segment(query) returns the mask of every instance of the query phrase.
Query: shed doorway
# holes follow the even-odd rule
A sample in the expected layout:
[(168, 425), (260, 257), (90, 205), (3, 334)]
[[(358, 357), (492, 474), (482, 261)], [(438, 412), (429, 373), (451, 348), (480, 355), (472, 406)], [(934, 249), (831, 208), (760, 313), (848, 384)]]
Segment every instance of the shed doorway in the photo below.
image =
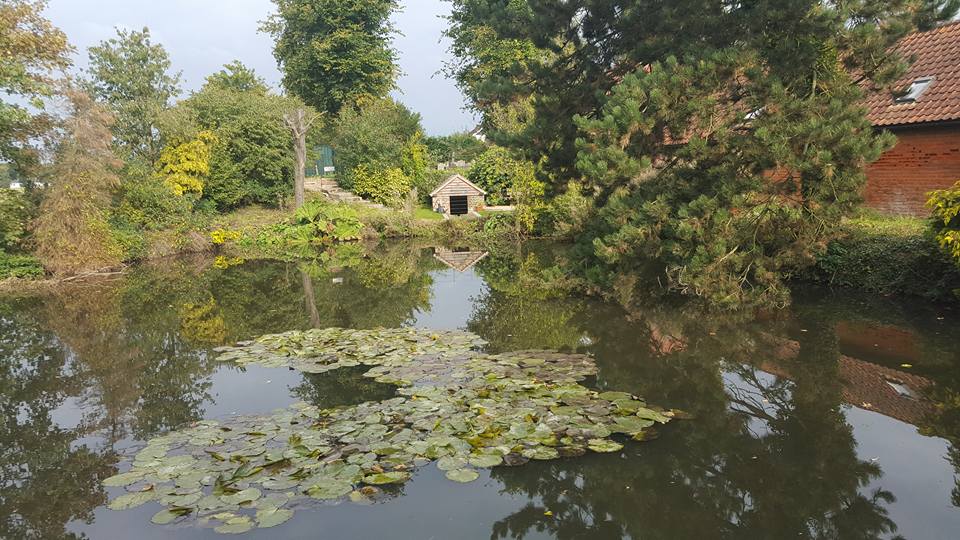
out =
[(450, 211), (451, 215), (459, 216), (468, 214), (468, 209), (469, 205), (467, 196), (452, 196), (449, 198), (450, 202)]

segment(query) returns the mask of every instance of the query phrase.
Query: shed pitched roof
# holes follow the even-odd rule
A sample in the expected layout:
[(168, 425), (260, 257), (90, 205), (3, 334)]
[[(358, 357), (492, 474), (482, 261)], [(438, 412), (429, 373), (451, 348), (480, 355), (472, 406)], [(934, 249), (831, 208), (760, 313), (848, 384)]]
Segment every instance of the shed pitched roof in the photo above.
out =
[(466, 178), (459, 174), (454, 174), (447, 179), (430, 194), (432, 198), (434, 196), (454, 181), (459, 181), (467, 185), (482, 195), (486, 195), (487, 192), (475, 185)]
[(896, 50), (908, 59), (913, 58), (914, 62), (904, 77), (897, 82), (894, 88), (904, 88), (920, 78), (931, 77), (935, 80), (914, 102), (898, 103), (890, 93), (885, 91), (876, 92), (868, 96), (866, 104), (869, 110), (868, 117), (875, 126), (892, 126), (960, 120), (960, 21), (943, 25), (930, 31), (914, 33), (906, 37), (897, 45)]

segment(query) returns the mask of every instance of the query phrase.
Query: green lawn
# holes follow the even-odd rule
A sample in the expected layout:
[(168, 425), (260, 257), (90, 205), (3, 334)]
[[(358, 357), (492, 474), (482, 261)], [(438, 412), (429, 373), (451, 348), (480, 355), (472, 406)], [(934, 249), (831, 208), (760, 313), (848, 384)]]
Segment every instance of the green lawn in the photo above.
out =
[(443, 220), (443, 216), (438, 213), (433, 211), (432, 209), (422, 207), (416, 209), (413, 216), (417, 219), (428, 220)]
[(844, 220), (843, 228), (850, 232), (873, 235), (883, 235), (897, 237), (922, 236), (930, 225), (928, 219), (904, 216), (885, 216), (869, 210), (863, 210), (859, 215)]

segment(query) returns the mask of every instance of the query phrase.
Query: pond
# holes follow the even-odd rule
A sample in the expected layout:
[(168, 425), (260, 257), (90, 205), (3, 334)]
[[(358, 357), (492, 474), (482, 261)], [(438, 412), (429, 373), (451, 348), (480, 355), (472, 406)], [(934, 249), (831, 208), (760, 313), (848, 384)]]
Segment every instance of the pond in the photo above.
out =
[(663, 407), (681, 409), (693, 417), (659, 427), (656, 441), (625, 441), (622, 450), (482, 470), (474, 483), (450, 482), (434, 462), (417, 469), (410, 481), (363, 505), (345, 500), (314, 504), (275, 528), (249, 531), (248, 538), (512, 539), (517, 538), (873, 538), (944, 539), (960, 530), (960, 312), (920, 302), (798, 286), (789, 310), (739, 321), (665, 301), (630, 306), (561, 293), (542, 285), (562, 249), (548, 244), (519, 246), (493, 252), (396, 244), (363, 251), (351, 247), (304, 262), (179, 259), (138, 267), (116, 279), (66, 286), (50, 291), (0, 297), (0, 538), (225, 538), (195, 522), (155, 525), (149, 520), (161, 507), (155, 501), (124, 512), (106, 508), (124, 488), (104, 487), (103, 480), (129, 469), (131, 456), (151, 440), (206, 420), (230, 421), (240, 415), (264, 415), (301, 401), (322, 408), (390, 400), (398, 389), (362, 376), (366, 368), (354, 367), (319, 374), (218, 361), (215, 349), (263, 335), (314, 328), (414, 328), (470, 331), (483, 339), (490, 354), (543, 348), (592, 355), (598, 372), (581, 383), (596, 390), (625, 390)]

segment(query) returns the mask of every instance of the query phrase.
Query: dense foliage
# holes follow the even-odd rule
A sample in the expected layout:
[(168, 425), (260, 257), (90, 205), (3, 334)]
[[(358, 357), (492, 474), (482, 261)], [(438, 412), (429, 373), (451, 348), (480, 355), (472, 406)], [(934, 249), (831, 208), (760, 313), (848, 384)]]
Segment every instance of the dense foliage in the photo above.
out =
[[(421, 134), (420, 115), (412, 112), (402, 104), (390, 98), (364, 101), (360, 108), (344, 110), (331, 128), (330, 141), (336, 152), (338, 179), (340, 185), (346, 188), (353, 188), (355, 171), (362, 165), (370, 172), (392, 168), (403, 168), (405, 159), (410, 165), (425, 167), (421, 149), (413, 150), (412, 146), (421, 144)], [(403, 171), (409, 175), (416, 173), (412, 169)]]
[(335, 242), (343, 242), (359, 240), (363, 225), (355, 208), (341, 204), (331, 204), (319, 199), (313, 199), (297, 210), (291, 222), (280, 224), (261, 234), (257, 241), (265, 247), (283, 250), (294, 249), (311, 250), (317, 246), (329, 245)]
[(0, 251), (15, 251), (22, 248), (29, 232), (30, 222), (34, 217), (36, 208), (33, 202), (22, 192), (0, 188)]
[(423, 140), (433, 160), (439, 163), (449, 163), (461, 161), (470, 163), (486, 149), (487, 145), (468, 133), (457, 133), (445, 136), (435, 136), (427, 137)]
[(210, 147), (209, 172), (203, 189), (204, 197), (214, 203), (217, 208), (224, 210), (255, 203), (275, 206), (287, 199), (292, 191), (293, 175), (293, 164), (290, 133), (283, 123), (283, 114), (288, 108), (287, 100), (268, 92), (266, 86), (253, 71), (236, 62), (227, 65), (225, 69), (209, 77), (202, 89), (165, 114), (162, 120), (166, 137), (177, 142), (196, 138), (200, 132), (210, 131), (217, 141)]
[(931, 192), (928, 204), (933, 214), (933, 228), (936, 239), (942, 249), (960, 265), (960, 180), (952, 188)]
[[(70, 63), (68, 56), (71, 49), (63, 33), (41, 15), (47, 4), (47, 0), (6, 0), (0, 4), (0, 161), (9, 161), (29, 163), (36, 157), (34, 146), (35, 138), (43, 134), (49, 127), (51, 119), (46, 115), (35, 111), (43, 109), (43, 98), (54, 94), (53, 76), (59, 71), (66, 69)], [(33, 111), (23, 105), (10, 98), (19, 98), (29, 103)]]
[(403, 169), (396, 167), (372, 169), (365, 165), (361, 165), (354, 169), (354, 190), (357, 194), (381, 204), (392, 206), (399, 206), (405, 194), (409, 192), (412, 187), (410, 177), (405, 174)]
[[(645, 261), (657, 261), (672, 288), (727, 306), (787, 301), (782, 276), (811, 263), (844, 216), (856, 206), (864, 180), (863, 167), (892, 144), (891, 136), (874, 133), (860, 105), (864, 88), (888, 86), (904, 70), (904, 60), (886, 51), (916, 26), (920, 2), (875, 0), (788, 3), (764, 2), (720, 3), (704, 0), (622, 2), (583, 0), (561, 3), (544, 1), (455, 0), (450, 33), (459, 62), (450, 67), (479, 110), (493, 140), (522, 150), (541, 165), (540, 176), (558, 190), (570, 179), (581, 179), (596, 196), (597, 218), (587, 237), (593, 238), (591, 254), (600, 264), (626, 274)], [(510, 129), (501, 129), (498, 119), (504, 109), (520, 111)]]
[(195, 198), (182, 196), (176, 192), (172, 186), (161, 178), (148, 176), (124, 179), (121, 183), (120, 195), (112, 210), (111, 221), (115, 228), (136, 231), (160, 230), (168, 228), (182, 226), (190, 222), (194, 212)]
[(118, 35), (89, 49), (89, 61), (87, 90), (96, 99), (108, 105), (116, 119), (113, 132), (120, 155), (127, 160), (139, 160), (149, 165), (158, 159), (162, 146), (158, 129), (158, 118), (179, 93), (180, 73), (169, 74), (171, 63), (165, 48), (152, 42), (149, 29), (145, 28), (140, 31), (129, 31), (118, 29)]
[(877, 218), (863, 218), (847, 221), (842, 225), (840, 235), (830, 243), (815, 265), (802, 273), (800, 277), (832, 286), (849, 287), (886, 295), (909, 295), (936, 301), (951, 300), (955, 290), (960, 290), (960, 267), (955, 267), (923, 227), (923, 223), (901, 225), (889, 217)]
[(525, 164), (513, 158), (509, 149), (497, 146), (493, 146), (478, 156), (473, 162), (467, 173), (467, 178), (473, 183), (487, 192), (486, 201), (488, 205), (505, 205), (510, 203), (510, 190), (516, 180), (524, 174)]
[(175, 193), (181, 196), (187, 193), (193, 193), (198, 196), (203, 193), (204, 183), (210, 172), (210, 163), (212, 147), (218, 142), (215, 134), (209, 131), (200, 131), (196, 137), (191, 140), (164, 148), (159, 157), (157, 164), (158, 173)]
[(274, 53), (283, 73), (283, 84), (286, 89), (319, 111), (336, 114), (346, 105), (353, 106), (361, 97), (383, 97), (393, 88), (397, 73), (396, 54), (389, 44), (394, 30), (389, 18), (398, 6), (397, 0), (274, 0), (278, 11), (263, 26), (275, 39)]
[(11, 278), (22, 279), (28, 279), (39, 278), (44, 275), (44, 269), (41, 263), (35, 258), (28, 255), (10, 254), (0, 249), (0, 280)]

